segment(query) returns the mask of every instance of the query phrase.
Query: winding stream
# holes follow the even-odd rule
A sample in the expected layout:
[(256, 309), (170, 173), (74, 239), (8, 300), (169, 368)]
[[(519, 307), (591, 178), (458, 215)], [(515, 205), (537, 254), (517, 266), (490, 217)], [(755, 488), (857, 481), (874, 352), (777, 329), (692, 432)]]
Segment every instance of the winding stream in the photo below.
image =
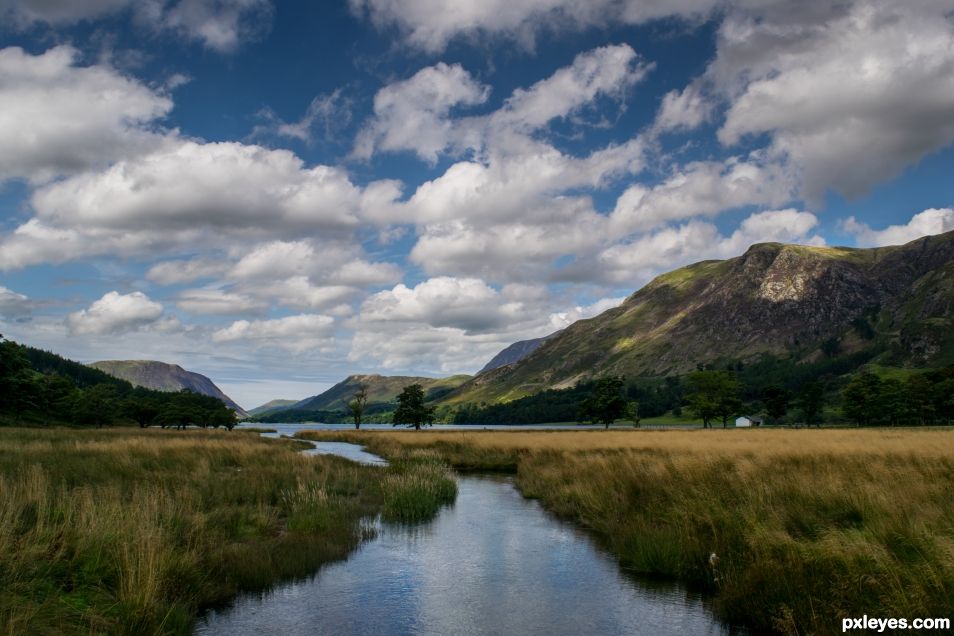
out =
[[(724, 634), (730, 631), (713, 617), (700, 598), (675, 585), (652, 586), (625, 577), (612, 557), (597, 549), (586, 535), (545, 512), (537, 502), (522, 498), (509, 477), (460, 475), (457, 504), (442, 510), (432, 522), (416, 526), (379, 524), (377, 536), (359, 547), (347, 560), (323, 566), (312, 578), (283, 584), (266, 593), (239, 596), (230, 608), (209, 613), (198, 623), (195, 633), (200, 635), (411, 634)], [(334, 452), (362, 462), (384, 462), (353, 444), (319, 443), (315, 453)]]

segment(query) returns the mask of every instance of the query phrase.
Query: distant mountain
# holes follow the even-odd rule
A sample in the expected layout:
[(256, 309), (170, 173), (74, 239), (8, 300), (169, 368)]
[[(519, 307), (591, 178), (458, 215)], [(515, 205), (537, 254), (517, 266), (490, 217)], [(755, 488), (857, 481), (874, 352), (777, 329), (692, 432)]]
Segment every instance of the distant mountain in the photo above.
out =
[(816, 247), (775, 243), (754, 244), (742, 256), (722, 261), (703, 261), (659, 276), (620, 305), (593, 318), (578, 321), (536, 347), (533, 352), (513, 363), (479, 374), (444, 399), (445, 403), (503, 402), (552, 388), (562, 388), (604, 374), (622, 374), (629, 377), (683, 374), (705, 364), (731, 361), (748, 362), (767, 354), (808, 361), (870, 350), (874, 362), (896, 366), (941, 366), (954, 363), (954, 231), (896, 246), (869, 249)]
[(291, 408), (298, 410), (327, 411), (346, 410), (348, 404), (361, 384), (367, 386), (368, 404), (385, 403), (393, 402), (404, 387), (414, 384), (422, 384), (426, 399), (437, 399), (468, 381), (472, 376), (458, 375), (445, 378), (434, 378), (403, 376), (384, 376), (376, 375), (352, 375), (321, 394), (297, 403)]
[(137, 360), (133, 361), (102, 361), (91, 363), (89, 366), (113, 376), (127, 381), (134, 385), (166, 392), (175, 392), (186, 388), (196, 393), (216, 397), (236, 412), (240, 418), (246, 418), (249, 414), (223, 392), (206, 376), (185, 370), (181, 366), (157, 361)]
[(299, 402), (295, 400), (275, 399), (257, 407), (248, 410), (247, 413), (251, 416), (255, 416), (272, 411), (278, 411), (285, 408), (289, 408)]
[(478, 373), (478, 375), (506, 365), (515, 363), (534, 352), (538, 347), (548, 340), (559, 334), (560, 330), (544, 337), (516, 342), (507, 347), (494, 356)]

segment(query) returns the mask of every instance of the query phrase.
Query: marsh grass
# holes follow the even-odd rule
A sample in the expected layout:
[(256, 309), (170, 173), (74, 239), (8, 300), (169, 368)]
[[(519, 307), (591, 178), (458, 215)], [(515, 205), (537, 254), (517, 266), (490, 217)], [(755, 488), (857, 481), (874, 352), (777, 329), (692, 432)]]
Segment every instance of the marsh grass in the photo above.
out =
[[(368, 446), (373, 451), (393, 458), (415, 446), (432, 450), (456, 467), (516, 469), (518, 486), (526, 496), (540, 499), (552, 512), (585, 526), (630, 570), (645, 575), (674, 578), (711, 593), (719, 616), (733, 623), (789, 634), (834, 633), (846, 616), (954, 617), (954, 431), (947, 429), (845, 430), (482, 432), (366, 432), (331, 435)], [(308, 433), (309, 438), (329, 438), (329, 433)]]
[(457, 495), (457, 484), (449, 466), (437, 452), (425, 450), (411, 450), (392, 457), (388, 474), (384, 479), (382, 487), (384, 502), (382, 516), (385, 521), (411, 523), (424, 521), (433, 517), (442, 506), (453, 503)]
[(305, 457), (298, 453), (302, 445), (219, 431), (79, 430), (0, 429), (0, 634), (188, 633), (199, 610), (226, 601), (240, 591), (266, 588), (282, 578), (310, 575), (323, 562), (343, 557), (369, 534), (361, 519), (378, 511), (382, 501), (380, 486), (383, 471), (332, 457)]

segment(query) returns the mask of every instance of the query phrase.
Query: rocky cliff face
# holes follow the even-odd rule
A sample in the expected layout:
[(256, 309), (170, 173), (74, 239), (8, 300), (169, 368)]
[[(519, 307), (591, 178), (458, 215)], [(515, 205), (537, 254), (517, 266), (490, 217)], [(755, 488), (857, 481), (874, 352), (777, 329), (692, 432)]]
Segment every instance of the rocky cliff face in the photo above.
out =
[(105, 361), (95, 362), (89, 365), (110, 375), (127, 381), (134, 385), (161, 391), (172, 392), (187, 389), (197, 393), (214, 397), (220, 400), (236, 412), (239, 417), (249, 417), (247, 413), (236, 403), (226, 395), (206, 376), (185, 370), (181, 366), (157, 361), (136, 360), (134, 361)]
[[(811, 357), (825, 341), (839, 341), (847, 347), (890, 346), (900, 363), (914, 365), (947, 363), (946, 356), (954, 353), (953, 305), (954, 301), (954, 232), (921, 239), (903, 246), (872, 249), (824, 248), (773, 243), (753, 245), (743, 256), (727, 260), (702, 262), (662, 275), (628, 298), (621, 306), (591, 319), (578, 321), (516, 363), (481, 374), (455, 392), (447, 401), (508, 400), (549, 388), (560, 388), (599, 374), (662, 375), (692, 371), (699, 364), (732, 359), (745, 360), (766, 353)], [(859, 321), (866, 321), (871, 331), (863, 343), (856, 334)]]

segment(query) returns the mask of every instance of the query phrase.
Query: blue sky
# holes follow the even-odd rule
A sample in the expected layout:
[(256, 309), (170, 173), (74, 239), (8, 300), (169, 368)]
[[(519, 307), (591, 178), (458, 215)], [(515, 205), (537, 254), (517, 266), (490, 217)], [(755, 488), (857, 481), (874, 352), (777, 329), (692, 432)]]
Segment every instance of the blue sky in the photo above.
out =
[(317, 3), (264, 0), (0, 0), (0, 333), (83, 361), (142, 358), (170, 361), (210, 376), (243, 406), (316, 394), (352, 372), (435, 375), (474, 371), (501, 348), (610, 308), (658, 274), (699, 259), (734, 257), (759, 240), (864, 246), (895, 244), (954, 228), (954, 0), (897, 3), (879, 0), (785, 2), (781, 0), (593, 0), (583, 3), (566, 0), (333, 0)]

